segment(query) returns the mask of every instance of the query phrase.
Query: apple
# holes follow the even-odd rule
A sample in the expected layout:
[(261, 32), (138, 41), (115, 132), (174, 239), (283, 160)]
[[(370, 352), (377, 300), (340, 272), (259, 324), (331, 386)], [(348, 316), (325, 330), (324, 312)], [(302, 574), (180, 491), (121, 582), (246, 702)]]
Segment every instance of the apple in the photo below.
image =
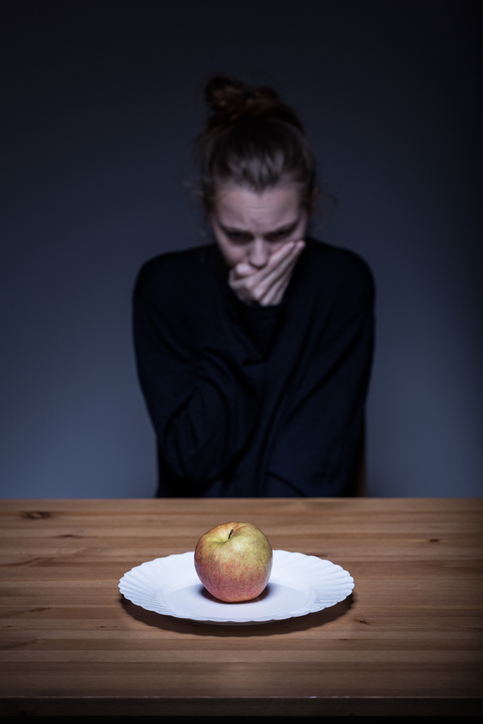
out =
[(269, 541), (263, 532), (253, 524), (232, 522), (219, 525), (205, 533), (198, 541), (194, 555), (194, 565), (199, 578), (204, 587), (216, 598), (225, 602), (238, 602), (249, 601), (257, 597), (265, 588), (268, 582), (272, 566), (272, 549)]

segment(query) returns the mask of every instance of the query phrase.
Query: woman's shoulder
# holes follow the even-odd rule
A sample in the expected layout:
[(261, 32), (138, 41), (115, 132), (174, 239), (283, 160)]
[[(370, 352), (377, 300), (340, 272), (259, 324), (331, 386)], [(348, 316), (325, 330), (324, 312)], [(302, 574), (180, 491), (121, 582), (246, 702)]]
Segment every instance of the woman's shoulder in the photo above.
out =
[(323, 286), (326, 290), (330, 288), (336, 292), (345, 291), (348, 295), (366, 298), (368, 303), (372, 305), (375, 294), (375, 283), (372, 271), (366, 260), (358, 253), (347, 248), (341, 247), (322, 241), (311, 238), (307, 240), (307, 251), (305, 268), (307, 274), (319, 283), (323, 282)]
[(146, 260), (141, 266), (138, 276), (144, 279), (149, 279), (154, 277), (156, 280), (166, 275), (168, 276), (174, 272), (180, 272), (185, 271), (189, 273), (190, 269), (194, 269), (200, 265), (205, 246), (199, 246), (180, 250), (172, 250), (158, 254)]
[(186, 249), (165, 252), (157, 255), (145, 261), (138, 272), (133, 294), (147, 297), (151, 297), (163, 291), (180, 289), (185, 283), (196, 284), (197, 277), (204, 274), (209, 254), (208, 246), (203, 245)]
[(311, 262), (329, 269), (331, 272), (338, 271), (342, 274), (351, 272), (365, 276), (372, 276), (371, 270), (366, 260), (356, 252), (348, 248), (338, 246), (310, 237), (307, 241), (307, 249), (311, 258)]

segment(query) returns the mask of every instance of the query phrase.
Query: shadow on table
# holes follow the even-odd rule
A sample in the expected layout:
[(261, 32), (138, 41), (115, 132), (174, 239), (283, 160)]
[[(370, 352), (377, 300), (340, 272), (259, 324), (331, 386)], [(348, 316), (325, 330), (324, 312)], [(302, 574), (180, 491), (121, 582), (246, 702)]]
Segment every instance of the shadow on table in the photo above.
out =
[(120, 599), (123, 609), (134, 619), (145, 624), (162, 630), (209, 636), (232, 637), (263, 636), (302, 631), (321, 626), (338, 619), (348, 613), (356, 600), (356, 594), (351, 593), (345, 600), (321, 611), (303, 616), (265, 623), (243, 624), (212, 624), (167, 616), (146, 610), (132, 603), (121, 595)]

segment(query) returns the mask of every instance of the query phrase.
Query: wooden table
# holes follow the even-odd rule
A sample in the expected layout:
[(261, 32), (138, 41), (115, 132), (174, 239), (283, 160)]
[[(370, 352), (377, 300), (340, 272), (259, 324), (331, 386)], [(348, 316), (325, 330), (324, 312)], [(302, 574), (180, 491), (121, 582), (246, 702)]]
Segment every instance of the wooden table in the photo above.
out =
[[(10, 500), (0, 501), (0, 592), (1, 715), (235, 715), (239, 716), (352, 715), (472, 715), (483, 713), (482, 640), (482, 501), (478, 499), (386, 499), (158, 500)], [(123, 600), (118, 591), (119, 578), (134, 566), (157, 557), (193, 550), (199, 537), (209, 528), (230, 520), (255, 523), (268, 535), (274, 549), (298, 551), (327, 559), (346, 568), (355, 579), (355, 590), (346, 600), (330, 608), (303, 617), (245, 627), (219, 626), (162, 616)]]

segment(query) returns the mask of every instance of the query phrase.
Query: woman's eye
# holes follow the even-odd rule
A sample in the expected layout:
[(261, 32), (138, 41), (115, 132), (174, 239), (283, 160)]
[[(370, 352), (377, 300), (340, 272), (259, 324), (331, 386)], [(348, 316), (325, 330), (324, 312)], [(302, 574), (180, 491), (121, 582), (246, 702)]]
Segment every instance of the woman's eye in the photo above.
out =
[(267, 237), (266, 237), (268, 241), (280, 241), (286, 238), (290, 235), (291, 231), (292, 230), (281, 230), (267, 235)]
[(230, 232), (226, 232), (227, 237), (232, 241), (236, 243), (244, 243), (250, 241), (251, 238), (249, 234), (243, 232), (229, 231)]

